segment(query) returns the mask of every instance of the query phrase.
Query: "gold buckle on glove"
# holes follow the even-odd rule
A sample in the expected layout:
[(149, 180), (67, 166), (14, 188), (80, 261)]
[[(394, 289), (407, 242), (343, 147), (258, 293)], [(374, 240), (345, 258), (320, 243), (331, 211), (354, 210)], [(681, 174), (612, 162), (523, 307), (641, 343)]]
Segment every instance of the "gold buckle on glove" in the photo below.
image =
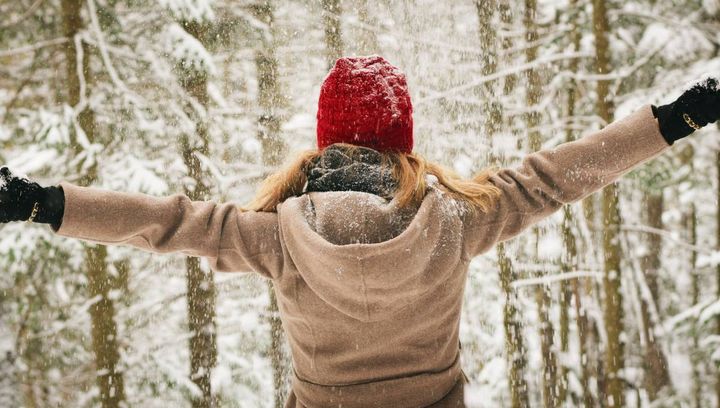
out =
[(30, 216), (27, 221), (29, 223), (33, 222), (37, 214), (39, 207), (39, 203), (37, 202), (35, 202)]
[(697, 125), (690, 117), (688, 114), (684, 113), (682, 114), (683, 118), (688, 125), (692, 128), (696, 130), (702, 129), (701, 128), (701, 126)]

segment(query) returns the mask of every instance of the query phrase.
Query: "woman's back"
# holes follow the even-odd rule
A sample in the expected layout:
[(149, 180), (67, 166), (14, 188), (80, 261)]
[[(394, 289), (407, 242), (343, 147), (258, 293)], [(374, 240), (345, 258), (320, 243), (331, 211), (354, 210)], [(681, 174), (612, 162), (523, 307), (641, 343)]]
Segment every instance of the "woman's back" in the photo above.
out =
[[(379, 392), (386, 395), (386, 406), (427, 406), (441, 398), (455, 383), (460, 370), (458, 339), (459, 322), (468, 258), (464, 256), (461, 206), (435, 188), (430, 188), (418, 211), (411, 215), (405, 229), (398, 234), (387, 233), (397, 219), (408, 218), (408, 210), (395, 207), (393, 203), (371, 193), (352, 191), (330, 192), (314, 192), (286, 200), (278, 209), (279, 241), (286, 259), (281, 272), (274, 280), (278, 303), (291, 346), (296, 377), (294, 391), (301, 400), (312, 401), (320, 407), (341, 402), (343, 407), (370, 406)], [(357, 238), (360, 229), (371, 243), (349, 243)]]

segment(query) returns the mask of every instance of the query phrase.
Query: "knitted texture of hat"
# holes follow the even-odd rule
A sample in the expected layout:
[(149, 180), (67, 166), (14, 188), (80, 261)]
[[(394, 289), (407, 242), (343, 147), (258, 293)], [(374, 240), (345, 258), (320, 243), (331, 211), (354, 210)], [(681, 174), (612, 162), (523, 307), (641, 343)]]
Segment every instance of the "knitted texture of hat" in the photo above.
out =
[(317, 117), (317, 141), (319, 150), (335, 143), (345, 143), (372, 148), (378, 151), (394, 151), (409, 153), (413, 150), (413, 131), (412, 106), (405, 76), (401, 71), (379, 56), (369, 57), (350, 57), (338, 59), (321, 86)]

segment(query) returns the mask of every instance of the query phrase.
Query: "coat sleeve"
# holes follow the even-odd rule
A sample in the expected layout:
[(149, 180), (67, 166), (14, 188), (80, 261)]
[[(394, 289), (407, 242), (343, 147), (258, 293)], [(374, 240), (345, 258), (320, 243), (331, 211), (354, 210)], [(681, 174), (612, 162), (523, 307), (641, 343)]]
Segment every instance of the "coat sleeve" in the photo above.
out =
[(139, 193), (118, 192), (92, 187), (83, 187), (64, 181), (60, 185), (65, 195), (65, 207), (61, 225), (57, 230), (53, 229), (57, 235), (103, 244), (129, 245), (149, 252), (162, 253), (179, 252), (187, 256), (207, 257), (213, 270), (224, 272), (257, 272), (269, 279), (279, 273), (283, 260), (280, 242), (277, 213), (243, 211), (233, 203), (217, 203), (210, 201), (193, 201), (183, 194), (160, 197)]
[(465, 250), (470, 257), (486, 252), (495, 244), (512, 238), (530, 226), (553, 213), (565, 204), (573, 203), (608, 185), (639, 165), (669, 149), (669, 145), (661, 135), (658, 123), (652, 113), (650, 105), (646, 105), (626, 117), (611, 124), (600, 130), (573, 141), (527, 155), (518, 168), (502, 168), (488, 180), (502, 191), (491, 211), (483, 214), (480, 210), (467, 216), (464, 224)]

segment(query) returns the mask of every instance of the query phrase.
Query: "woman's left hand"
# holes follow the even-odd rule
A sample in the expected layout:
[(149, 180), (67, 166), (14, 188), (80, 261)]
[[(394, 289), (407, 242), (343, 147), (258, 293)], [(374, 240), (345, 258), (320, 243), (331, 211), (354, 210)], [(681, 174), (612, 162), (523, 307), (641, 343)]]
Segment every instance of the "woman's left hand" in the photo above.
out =
[(669, 144), (690, 134), (709, 124), (720, 120), (720, 88), (717, 78), (711, 78), (698, 82), (692, 87), (686, 91), (675, 101), (669, 104), (657, 107), (653, 107), (653, 111), (658, 120), (661, 132)]

